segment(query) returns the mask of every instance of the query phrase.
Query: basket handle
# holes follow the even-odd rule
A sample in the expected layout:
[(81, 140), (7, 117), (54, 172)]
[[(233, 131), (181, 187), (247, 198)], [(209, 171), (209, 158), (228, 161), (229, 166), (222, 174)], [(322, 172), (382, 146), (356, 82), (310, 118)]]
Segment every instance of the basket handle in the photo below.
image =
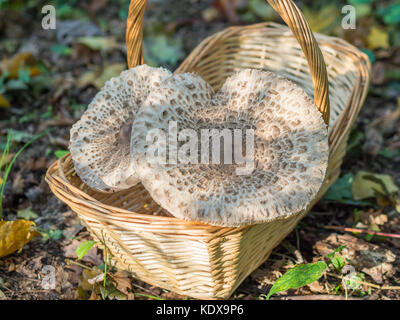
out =
[[(326, 65), (322, 53), (316, 40), (304, 16), (300, 10), (292, 0), (267, 0), (272, 7), (282, 18), (291, 30), (299, 43), (306, 58), (311, 72), (314, 89), (314, 102), (323, 116), (325, 123), (329, 125), (330, 110), (329, 95), (329, 86)], [(127, 48), (127, 58), (129, 68), (143, 64), (143, 18), (146, 4), (146, 0), (131, 0), (127, 22), (126, 38)]]

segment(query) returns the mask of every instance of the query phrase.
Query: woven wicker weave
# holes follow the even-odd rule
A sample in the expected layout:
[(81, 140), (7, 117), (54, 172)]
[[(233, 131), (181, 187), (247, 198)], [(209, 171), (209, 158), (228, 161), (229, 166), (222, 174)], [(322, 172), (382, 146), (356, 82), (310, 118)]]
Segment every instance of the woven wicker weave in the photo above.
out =
[[(227, 77), (244, 68), (254, 68), (275, 71), (297, 83), (311, 96), (329, 124), (330, 159), (326, 180), (317, 197), (308, 209), (286, 219), (238, 228), (226, 228), (185, 221), (172, 217), (156, 204), (140, 183), (131, 189), (111, 194), (96, 192), (85, 185), (75, 173), (70, 154), (52, 164), (47, 173), (46, 179), (55, 195), (71, 207), (94, 237), (100, 240), (104, 239), (117, 267), (130, 271), (138, 278), (148, 283), (196, 298), (229, 298), (233, 292), (248, 275), (267, 259), (272, 250), (285, 238), (338, 177), (350, 130), (365, 98), (369, 82), (370, 65), (367, 57), (354, 47), (342, 40), (317, 34), (312, 34), (302, 14), (291, 0), (268, 1), (290, 28), (272, 23), (265, 23), (242, 27), (231, 27), (204, 40), (181, 65), (176, 72), (196, 71), (217, 90)], [(143, 62), (142, 45), (142, 24), (146, 0), (132, 0), (130, 8), (127, 30), (128, 64), (132, 67)], [(327, 76), (329, 80), (329, 96)]]

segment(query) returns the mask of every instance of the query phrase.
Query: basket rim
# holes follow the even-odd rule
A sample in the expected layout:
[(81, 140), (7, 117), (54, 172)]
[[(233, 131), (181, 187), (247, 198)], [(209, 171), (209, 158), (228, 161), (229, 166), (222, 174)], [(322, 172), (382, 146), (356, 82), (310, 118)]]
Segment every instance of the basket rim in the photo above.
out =
[[(112, 222), (116, 225), (123, 223), (125, 228), (129, 224), (133, 224), (136, 226), (141, 225), (142, 227), (149, 226), (155, 227), (156, 225), (172, 227), (184, 227), (179, 234), (184, 234), (184, 230), (190, 230), (192, 232), (196, 229), (200, 231), (205, 231), (210, 235), (215, 236), (227, 235), (241, 231), (257, 224), (270, 223), (271, 221), (286, 220), (302, 214), (303, 210), (288, 216), (274, 219), (273, 220), (260, 223), (245, 225), (237, 227), (228, 227), (208, 224), (201, 222), (181, 219), (173, 216), (162, 216), (140, 213), (114, 206), (105, 204), (86, 193), (75, 186), (66, 178), (62, 169), (66, 161), (72, 161), (71, 154), (69, 153), (55, 161), (49, 168), (46, 173), (45, 180), (49, 185), (54, 194), (66, 193), (65, 190), (68, 190), (69, 202), (64, 201), (69, 205), (72, 203), (83, 203), (92, 208), (97, 212), (85, 213), (88, 217), (92, 216), (92, 219), (103, 217), (110, 223), (110, 217), (113, 218)], [(177, 228), (165, 233), (177, 234)], [(73, 194), (75, 192), (83, 196), (81, 199)], [(131, 188), (135, 188), (141, 185), (141, 182)], [(112, 195), (114, 193), (108, 193), (102, 192), (100, 193)], [(62, 186), (56, 186), (58, 181)], [(126, 228), (128, 229), (137, 230), (137, 228)], [(82, 184), (89, 188), (84, 182)], [(128, 192), (130, 189), (122, 190)], [(60, 191), (61, 187), (65, 191)], [(61, 174), (57, 175), (61, 170)]]
[[(154, 225), (160, 223), (178, 226), (181, 225), (190, 226), (191, 228), (206, 229), (211, 233), (222, 230), (226, 231), (234, 229), (236, 230), (245, 228), (248, 226), (236, 227), (222, 227), (209, 225), (198, 221), (188, 221), (174, 217), (152, 215), (139, 213), (125, 209), (105, 204), (86, 193), (70, 183), (70, 182), (64, 175), (64, 171), (60, 176), (60, 170), (65, 167), (62, 165), (68, 160), (73, 161), (69, 152), (61, 158), (52, 163), (48, 169), (45, 176), (45, 180), (55, 194), (60, 192), (54, 192), (53, 188), (59, 188), (56, 184), (58, 181), (69, 193), (69, 197), (77, 203), (84, 202), (91, 205), (97, 209), (102, 209), (98, 213), (107, 216), (111, 216), (115, 218), (119, 218), (133, 220), (136, 218), (140, 218), (136, 223)], [(85, 197), (79, 198), (72, 193), (75, 192), (84, 196)], [(131, 188), (134, 188), (141, 184), (139, 183)], [(103, 193), (106, 194), (113, 194), (111, 193)]]
[[(127, 223), (144, 226), (165, 226), (174, 227), (171, 233), (175, 234), (179, 228), (182, 228), (182, 233), (185, 229), (206, 231), (210, 235), (218, 236), (216, 235), (226, 234), (247, 228), (254, 224), (237, 227), (227, 227), (211, 225), (196, 221), (185, 220), (180, 218), (139, 213), (111, 205), (107, 205), (96, 199), (77, 187), (71, 184), (69, 180), (65, 177), (64, 166), (67, 161), (72, 161), (70, 152), (53, 163), (48, 169), (45, 176), (45, 180), (49, 185), (54, 194), (59, 198), (63, 198), (68, 197), (68, 201), (62, 201), (69, 205), (74, 204), (78, 206), (83, 202), (94, 210), (87, 214), (93, 217), (90, 219), (99, 219), (108, 217), (107, 221), (110, 222), (111, 217), (113, 222), (120, 221), (126, 227)], [(340, 38), (314, 33), (318, 42), (324, 45), (326, 44), (334, 49), (336, 46), (340, 46), (341, 51), (352, 57), (359, 66), (360, 71), (358, 77), (361, 81), (361, 86), (368, 86), (368, 75), (370, 72), (370, 62), (368, 56), (360, 50), (346, 41)], [(283, 28), (289, 33), (284, 36), (294, 38), (288, 26), (273, 22), (265, 22), (246, 26), (231, 26), (204, 39), (201, 43), (206, 42), (230, 31), (234, 33), (240, 32), (245, 29), (254, 30), (262, 28)], [(349, 107), (347, 105), (340, 116), (335, 122), (331, 124), (332, 128), (342, 123), (343, 118), (347, 115)], [(188, 56), (175, 72), (179, 72), (191, 57), (196, 55), (198, 45)], [(359, 95), (360, 101), (356, 113), (361, 107), (366, 95), (366, 91), (362, 96)], [(343, 134), (337, 133), (338, 130), (332, 130), (330, 136), (334, 133), (339, 136), (339, 141)], [(299, 212), (287, 217), (282, 218), (283, 221), (301, 213)], [(330, 162), (332, 156), (336, 150), (330, 148)], [(331, 137), (329, 137), (330, 145), (331, 148)]]

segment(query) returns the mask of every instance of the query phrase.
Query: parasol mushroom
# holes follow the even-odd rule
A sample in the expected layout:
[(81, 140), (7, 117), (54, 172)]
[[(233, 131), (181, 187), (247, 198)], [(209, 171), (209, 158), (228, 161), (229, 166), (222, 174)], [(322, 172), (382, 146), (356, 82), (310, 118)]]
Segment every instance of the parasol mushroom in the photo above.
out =
[(162, 81), (171, 75), (169, 71), (162, 68), (153, 68), (146, 65), (142, 65), (122, 72), (119, 76), (107, 81), (101, 91), (96, 95), (79, 121), (74, 124), (70, 132), (70, 144), (69, 148), (73, 161), (76, 173), (87, 185), (99, 191), (112, 192), (131, 187), (139, 182), (132, 167), (130, 159), (130, 141), (133, 121), (136, 113), (149, 93), (160, 85)]
[[(324, 180), (329, 154), (327, 127), (320, 112), (309, 97), (299, 86), (271, 72), (246, 69), (228, 78), (220, 90), (216, 93), (200, 76), (193, 74), (179, 74), (167, 79), (149, 95), (138, 113), (133, 125), (131, 152), (134, 168), (139, 178), (154, 200), (176, 217), (192, 221), (198, 221), (213, 225), (233, 227), (264, 222), (287, 217), (305, 209), (316, 196)], [(214, 149), (210, 147), (210, 137), (204, 137), (203, 133), (212, 130), (219, 133), (225, 129), (245, 131), (241, 141), (224, 139), (224, 152), (220, 149), (220, 155), (209, 155)], [(244, 168), (244, 162), (212, 162), (223, 154), (237, 159), (244, 154), (253, 160), (253, 167)], [(253, 140), (253, 153), (249, 152), (251, 142), (251, 135)], [(168, 131), (168, 139), (163, 139), (161, 134)], [(202, 146), (193, 148), (193, 140)], [(166, 148), (155, 151), (154, 146)], [(175, 135), (178, 140), (173, 144)]]

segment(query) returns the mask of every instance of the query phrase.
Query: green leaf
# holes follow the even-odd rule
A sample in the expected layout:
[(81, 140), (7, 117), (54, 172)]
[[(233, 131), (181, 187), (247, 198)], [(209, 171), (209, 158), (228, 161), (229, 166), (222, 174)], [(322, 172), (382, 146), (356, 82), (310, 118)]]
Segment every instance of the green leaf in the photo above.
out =
[(364, 238), (366, 240), (364, 241), (370, 242), (374, 236), (375, 235), (371, 233), (367, 233), (369, 234), (366, 234)]
[(386, 158), (391, 159), (392, 159), (400, 155), (400, 150), (394, 149), (396, 150), (390, 150), (387, 148), (385, 148), (379, 152), (379, 156), (380, 155)]
[(101, 51), (108, 51), (112, 50), (117, 47), (117, 42), (116, 38), (112, 36), (108, 37), (92, 36), (88, 36), (84, 37), (81, 37), (76, 40), (77, 43), (83, 44), (92, 49), (92, 50)]
[(26, 220), (32, 220), (37, 218), (38, 216), (33, 210), (32, 211), (30, 207), (22, 210), (19, 210), (17, 213), (18, 218), (22, 218)]
[(339, 271), (342, 269), (345, 264), (345, 260), (341, 257), (340, 256), (337, 256), (333, 257), (330, 261), (336, 270)]
[(19, 79), (17, 80), (11, 79), (13, 80), (9, 80), (6, 84), (6, 89), (9, 90), (26, 90), (28, 88), (25, 82)]
[(326, 256), (328, 257), (326, 258), (332, 258), (335, 254), (336, 253), (340, 252), (341, 251), (347, 247), (344, 245), (342, 245), (340, 246), (332, 252)]
[(55, 53), (59, 54), (63, 56), (68, 56), (72, 54), (73, 50), (72, 48), (64, 45), (55, 45), (51, 47), (51, 51)]
[(354, 176), (351, 172), (338, 179), (334, 184), (333, 184), (325, 195), (323, 199), (327, 201), (331, 201), (350, 205), (363, 206), (372, 206), (371, 202), (367, 201), (356, 201), (353, 199), (352, 186), (354, 180)]
[(26, 132), (14, 130), (10, 130), (11, 137), (11, 141), (19, 142), (23, 142), (28, 140), (32, 138), (32, 134)]
[(349, 4), (354, 5), (371, 4), (372, 4), (374, 0), (349, 0), (349, 2), (348, 0)]
[(50, 105), (49, 105), (46, 110), (46, 112), (44, 112), (41, 116), (42, 119), (48, 119), (52, 118), (53, 112), (53, 107)]
[(63, 235), (62, 230), (57, 229), (55, 230), (48, 230), (42, 231), (41, 229), (42, 239), (43, 241), (47, 241), (51, 239), (52, 240), (59, 240)]
[(139, 293), (134, 293), (134, 296), (141, 297), (146, 297), (152, 299), (162, 301), (160, 300), (165, 300), (165, 299), (151, 295)]
[(382, 17), (384, 22), (387, 24), (396, 24), (400, 22), (400, 4), (398, 3), (394, 3), (386, 7), (378, 9), (378, 14)]
[(271, 295), (284, 291), (291, 289), (296, 289), (302, 287), (311, 283), (319, 279), (323, 274), (327, 267), (326, 263), (321, 261), (315, 263), (298, 265), (293, 268), (287, 272), (280, 278), (276, 281), (267, 295), (267, 299), (269, 299)]
[(364, 48), (360, 50), (365, 53), (368, 57), (372, 65), (376, 60), (376, 59), (375, 55), (373, 51), (367, 48)]
[(357, 17), (363, 17), (369, 15), (370, 15), (372, 8), (372, 4), (374, 0), (349, 0), (349, 4), (353, 5), (355, 7), (356, 11)]
[(67, 154), (68, 154), (69, 151), (65, 150), (56, 150), (54, 153), (57, 158), (59, 159), (63, 157)]
[(354, 176), (352, 173), (348, 173), (342, 177), (337, 180), (330, 188), (324, 197), (325, 200), (338, 201), (346, 199), (352, 199), (352, 192), (351, 187), (354, 180)]
[(92, 240), (88, 240), (83, 242), (77, 247), (76, 252), (78, 259), (82, 259), (93, 246), (96, 242)]
[(270, 20), (273, 18), (275, 13), (272, 7), (266, 4), (265, 0), (250, 0), (248, 6), (251, 13), (265, 20)]
[(147, 61), (149, 65), (157, 66), (160, 64), (168, 64), (172, 66), (176, 65), (178, 61), (184, 57), (184, 53), (182, 48), (182, 44), (180, 40), (170, 38), (165, 35), (158, 35), (154, 36), (149, 36), (145, 39), (144, 44), (145, 56)]
[(358, 147), (363, 144), (361, 144), (365, 137), (364, 133), (356, 129), (353, 129), (350, 134), (346, 150), (347, 153), (351, 152)]
[(30, 71), (29, 68), (20, 67), (18, 71), (18, 79), (25, 83), (29, 83), (31, 79), (30, 75)]

